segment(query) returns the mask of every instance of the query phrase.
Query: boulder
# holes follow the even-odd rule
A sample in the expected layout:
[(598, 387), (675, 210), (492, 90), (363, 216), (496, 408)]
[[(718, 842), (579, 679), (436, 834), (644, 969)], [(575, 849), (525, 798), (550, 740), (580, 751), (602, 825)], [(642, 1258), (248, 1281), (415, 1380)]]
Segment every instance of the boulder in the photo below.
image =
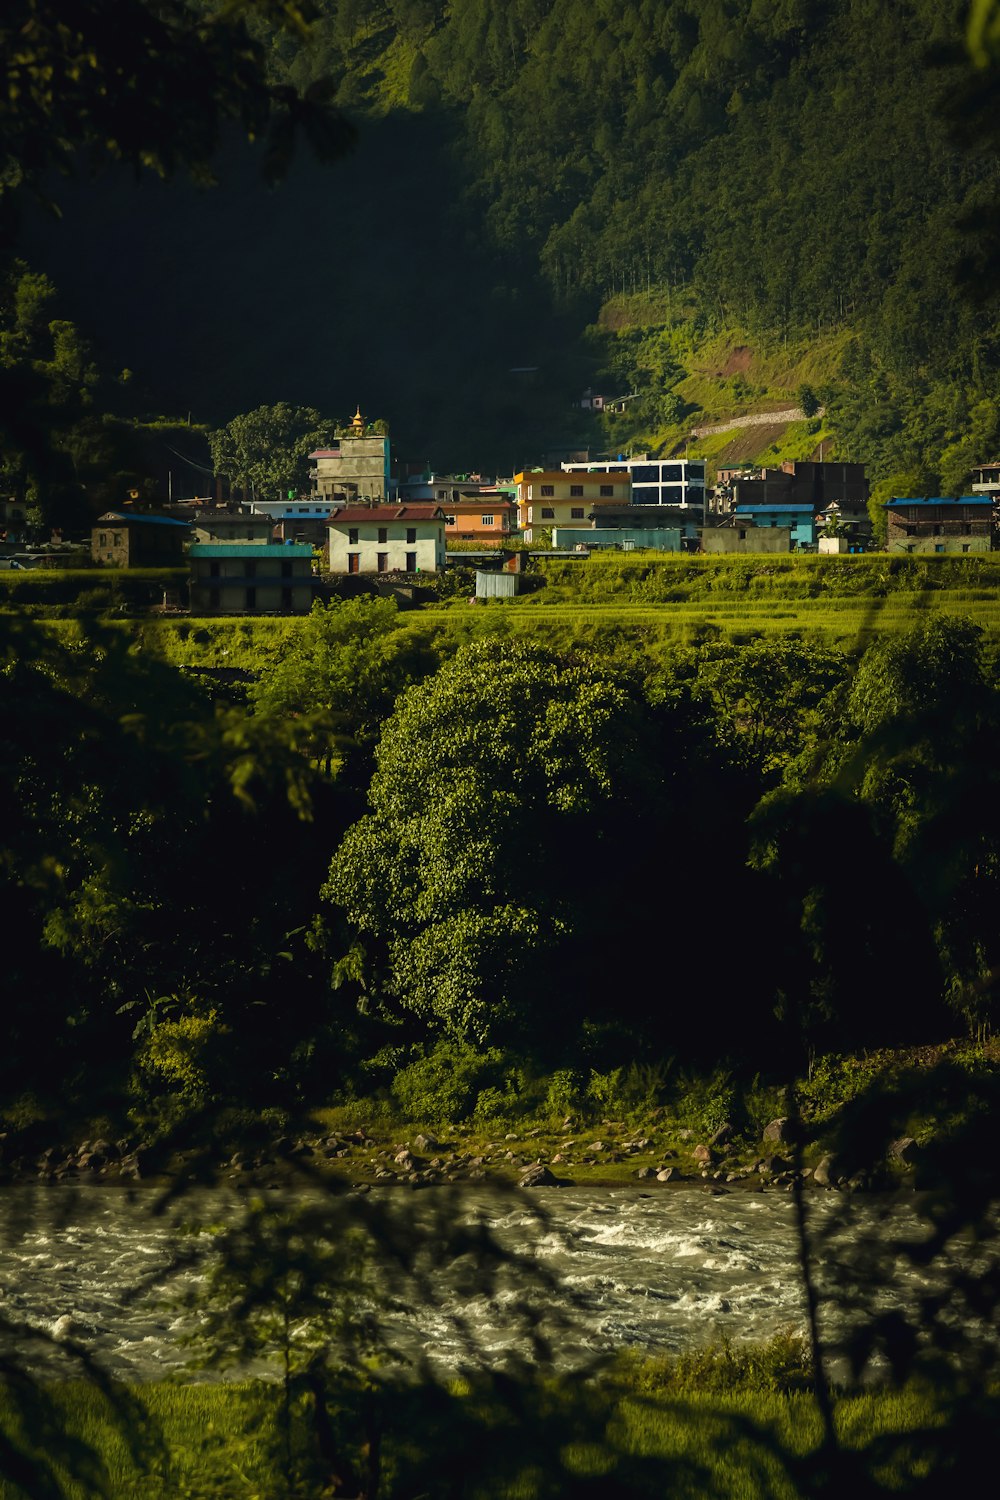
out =
[(423, 1153), (435, 1154), (439, 1149), (439, 1143), (433, 1136), (422, 1134), (418, 1134), (415, 1138), (413, 1144), (416, 1151)]
[(694, 1149), (692, 1154), (695, 1161), (704, 1165), (711, 1163), (713, 1159), (713, 1154), (709, 1146), (702, 1144), (698, 1144)]
[(903, 1136), (892, 1142), (889, 1149), (890, 1154), (892, 1158), (906, 1165), (915, 1165), (921, 1156), (921, 1148), (914, 1138), (907, 1136)]
[(796, 1122), (788, 1117), (781, 1117), (773, 1120), (766, 1126), (763, 1132), (763, 1141), (773, 1144), (794, 1142), (796, 1136)]
[(655, 1174), (658, 1181), (663, 1182), (669, 1182), (675, 1175), (676, 1169), (672, 1167), (664, 1167)]
[(835, 1178), (835, 1163), (833, 1155), (825, 1155), (816, 1166), (813, 1171), (813, 1180), (820, 1186), (828, 1187), (832, 1185)]
[(722, 1123), (709, 1139), (709, 1145), (713, 1147), (724, 1143), (732, 1134), (733, 1127), (729, 1121)]
[(638, 1169), (635, 1175), (638, 1179), (642, 1180), (651, 1178), (655, 1178), (657, 1174), (654, 1168), (649, 1166), (645, 1166)]
[(521, 1188), (529, 1188), (558, 1185), (557, 1180), (545, 1165), (537, 1163), (527, 1168), (518, 1181)]

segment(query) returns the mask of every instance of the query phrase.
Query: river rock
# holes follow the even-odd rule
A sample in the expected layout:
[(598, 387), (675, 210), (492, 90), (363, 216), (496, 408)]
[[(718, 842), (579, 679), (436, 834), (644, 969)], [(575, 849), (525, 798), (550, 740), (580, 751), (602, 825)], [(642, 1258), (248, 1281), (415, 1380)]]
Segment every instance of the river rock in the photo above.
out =
[(439, 1149), (439, 1143), (432, 1135), (418, 1134), (415, 1138), (413, 1144), (416, 1151), (423, 1153), (436, 1153)]
[(558, 1185), (557, 1180), (545, 1165), (537, 1163), (527, 1168), (520, 1178), (519, 1185), (523, 1188), (528, 1188)]
[(833, 1155), (825, 1155), (816, 1166), (813, 1171), (813, 1179), (819, 1186), (828, 1187), (832, 1185), (835, 1175), (834, 1169), (835, 1161)]
[(635, 1175), (638, 1179), (642, 1180), (657, 1177), (656, 1170), (650, 1166), (646, 1166), (638, 1169)]
[(893, 1141), (890, 1146), (889, 1151), (892, 1158), (906, 1165), (914, 1165), (920, 1159), (921, 1149), (915, 1138), (904, 1136)]
[(656, 1172), (656, 1179), (661, 1182), (669, 1182), (675, 1175), (676, 1169), (672, 1167), (666, 1167)]
[(780, 1117), (771, 1121), (765, 1128), (763, 1132), (763, 1141), (770, 1143), (789, 1143), (795, 1140), (795, 1122), (787, 1117)]
[(709, 1146), (702, 1144), (698, 1144), (694, 1149), (692, 1154), (695, 1161), (704, 1165), (711, 1163), (713, 1159), (713, 1154)]

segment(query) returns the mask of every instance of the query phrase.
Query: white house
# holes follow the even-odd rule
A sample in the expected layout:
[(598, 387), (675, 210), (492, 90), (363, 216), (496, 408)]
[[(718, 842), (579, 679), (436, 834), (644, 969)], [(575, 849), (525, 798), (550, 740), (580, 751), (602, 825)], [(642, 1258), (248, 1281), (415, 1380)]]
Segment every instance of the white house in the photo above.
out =
[(446, 514), (440, 506), (432, 504), (348, 506), (330, 515), (328, 531), (330, 570), (334, 573), (367, 573), (400, 571), (408, 573), (441, 571), (445, 565), (445, 534)]

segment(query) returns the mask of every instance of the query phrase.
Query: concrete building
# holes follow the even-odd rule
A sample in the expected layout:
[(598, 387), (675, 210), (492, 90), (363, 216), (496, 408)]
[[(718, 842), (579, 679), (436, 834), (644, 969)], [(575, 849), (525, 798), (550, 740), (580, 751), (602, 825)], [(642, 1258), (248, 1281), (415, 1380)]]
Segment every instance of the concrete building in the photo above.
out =
[(196, 543), (205, 544), (216, 542), (244, 542), (267, 543), (272, 540), (273, 525), (270, 517), (252, 510), (233, 511), (219, 508), (200, 511), (193, 520), (193, 538)]
[(191, 612), (197, 614), (251, 614), (308, 613), (312, 602), (312, 547), (299, 545), (281, 545), (252, 542), (195, 543), (189, 550)]
[(734, 511), (735, 529), (751, 526), (758, 528), (789, 528), (792, 549), (811, 548), (816, 541), (816, 525), (812, 508), (808, 502), (757, 504), (737, 504)]
[(445, 512), (439, 505), (395, 505), (347, 507), (331, 514), (328, 525), (330, 570), (334, 573), (435, 572), (445, 567)]
[(499, 546), (509, 539), (516, 526), (516, 505), (507, 496), (495, 491), (490, 495), (485, 493), (477, 500), (462, 500), (458, 502), (440, 502), (446, 514), (446, 541), (457, 540), (474, 541), (485, 546)]
[(791, 527), (728, 526), (706, 527), (702, 535), (702, 551), (707, 554), (735, 555), (744, 553), (773, 555), (791, 552)]
[(188, 521), (160, 515), (107, 512), (98, 519), (91, 532), (91, 556), (93, 560), (106, 566), (124, 568), (158, 568), (182, 566), (185, 558), (184, 548), (192, 530)]
[(679, 552), (682, 548), (681, 532), (679, 528), (629, 528), (600, 526), (589, 528), (557, 527), (552, 532), (553, 547), (559, 549), (574, 548), (585, 546), (588, 550), (613, 549), (628, 551), (649, 550)]
[(604, 505), (629, 504), (631, 496), (631, 482), (629, 474), (623, 470), (601, 471), (593, 473), (558, 470), (523, 471), (513, 477), (516, 488), (517, 520), (526, 542), (532, 543), (536, 530), (587, 523), (595, 509)]
[(656, 459), (643, 456), (602, 462), (566, 462), (561, 467), (567, 473), (606, 473), (625, 471), (630, 475), (632, 487), (631, 502), (637, 505), (667, 505), (691, 508), (703, 515), (705, 504), (705, 463), (701, 459)]
[(390, 443), (387, 435), (375, 433), (368, 428), (358, 408), (352, 421), (350, 431), (339, 436), (335, 446), (316, 450), (308, 456), (312, 467), (311, 484), (315, 499), (329, 501), (331, 509), (334, 504), (355, 504), (362, 501), (385, 502), (390, 496)]
[(973, 480), (970, 490), (975, 494), (991, 494), (1000, 497), (1000, 462), (991, 462), (976, 467), (973, 471)]
[(887, 523), (887, 552), (955, 554), (978, 553), (992, 551), (996, 530), (994, 501), (991, 495), (981, 493), (959, 497), (895, 498), (886, 503)]

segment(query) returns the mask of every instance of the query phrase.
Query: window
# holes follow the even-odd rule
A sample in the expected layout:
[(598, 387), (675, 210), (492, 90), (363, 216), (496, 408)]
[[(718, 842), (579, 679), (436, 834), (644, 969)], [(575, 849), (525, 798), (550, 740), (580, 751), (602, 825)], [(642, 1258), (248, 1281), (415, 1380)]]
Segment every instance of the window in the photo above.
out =
[(969, 553), (970, 549), (970, 544), (966, 543), (962, 543), (962, 553)]
[(633, 482), (638, 484), (647, 483), (656, 483), (659, 479), (659, 465), (637, 465), (631, 468), (631, 474)]
[(740, 540), (745, 540), (747, 533), (745, 529), (741, 529), (738, 534)]
[(292, 577), (292, 564), (290, 560), (283, 560), (281, 563), (281, 578), (286, 579)]
[(106, 534), (100, 534), (99, 541), (99, 546), (104, 547), (107, 545), (107, 541)]
[(554, 508), (542, 507), (541, 512), (541, 518), (544, 520), (550, 520), (554, 519)]
[(934, 525), (933, 530), (933, 536), (939, 536), (943, 534), (943, 529), (941, 525)]
[(408, 551), (405, 556), (405, 567), (406, 571), (411, 573), (417, 571), (417, 555), (415, 551)]
[(944, 553), (945, 549), (944, 544), (936, 544), (934, 548), (935, 553)]
[(964, 523), (962, 527), (962, 535), (971, 535), (972, 529), (970, 523)]
[(257, 565), (255, 560), (247, 560), (245, 566), (245, 576), (248, 578), (255, 578), (256, 576)]
[(388, 554), (383, 552), (377, 553), (377, 571), (381, 573), (388, 570)]
[(679, 463), (661, 465), (659, 477), (661, 482), (682, 480), (683, 476), (682, 465)]
[(495, 525), (495, 517), (491, 514), (481, 516), (481, 525), (484, 527), (491, 527)]
[(355, 546), (359, 545), (359, 528), (355, 527), (348, 530), (348, 546)]
[(246, 610), (251, 611), (256, 608), (256, 594), (257, 592), (255, 587), (247, 587), (246, 592)]
[(614, 485), (600, 485), (600, 497), (613, 497), (614, 493)]
[(540, 487), (540, 492), (542, 497), (554, 497), (554, 486), (550, 484), (542, 484)]
[(220, 563), (216, 560), (212, 560), (209, 565), (209, 576), (212, 578), (218, 578), (220, 575)]
[(121, 545), (122, 538), (120, 533), (113, 533), (113, 544), (116, 548)]
[(406, 530), (406, 543), (412, 545), (416, 543), (417, 539), (417, 531), (415, 527), (408, 527)]
[(254, 537), (254, 532), (249, 528), (246, 533), (246, 541), (253, 541)]
[(571, 497), (582, 497), (584, 493), (584, 489), (582, 484), (571, 484), (570, 489), (570, 493)]
[(571, 507), (571, 519), (580, 520), (584, 519), (584, 507)]
[(291, 587), (286, 587), (281, 589), (281, 606), (283, 610), (291, 610), (292, 606), (292, 600), (293, 596)]
[(377, 540), (379, 544), (387, 544), (388, 538), (388, 527), (378, 527)]
[(360, 558), (358, 553), (350, 553), (348, 556), (348, 572), (356, 575), (359, 571)]

